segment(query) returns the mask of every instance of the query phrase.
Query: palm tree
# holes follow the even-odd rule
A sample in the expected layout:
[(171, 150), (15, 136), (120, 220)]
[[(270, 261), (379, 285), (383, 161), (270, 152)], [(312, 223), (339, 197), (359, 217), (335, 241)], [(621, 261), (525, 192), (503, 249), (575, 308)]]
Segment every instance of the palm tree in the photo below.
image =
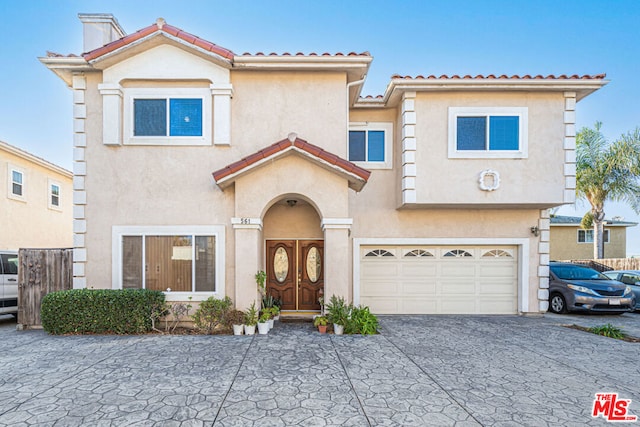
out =
[(576, 191), (577, 197), (586, 199), (591, 205), (591, 210), (584, 215), (581, 226), (585, 229), (593, 227), (594, 259), (602, 259), (604, 255), (604, 205), (606, 201), (624, 202), (629, 204), (637, 214), (640, 210), (640, 128), (622, 135), (616, 141), (609, 143), (601, 132), (601, 122), (596, 122), (594, 128), (582, 128), (578, 133), (576, 139), (577, 170), (576, 177)]

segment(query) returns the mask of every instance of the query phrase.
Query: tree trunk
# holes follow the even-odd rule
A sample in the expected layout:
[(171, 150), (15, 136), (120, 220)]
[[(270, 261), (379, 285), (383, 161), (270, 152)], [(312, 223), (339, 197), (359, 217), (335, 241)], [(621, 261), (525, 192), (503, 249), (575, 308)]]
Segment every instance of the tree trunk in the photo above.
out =
[(593, 235), (594, 255), (594, 259), (604, 259), (604, 217), (605, 215), (603, 211), (599, 212), (594, 212), (593, 219), (593, 225), (594, 231)]

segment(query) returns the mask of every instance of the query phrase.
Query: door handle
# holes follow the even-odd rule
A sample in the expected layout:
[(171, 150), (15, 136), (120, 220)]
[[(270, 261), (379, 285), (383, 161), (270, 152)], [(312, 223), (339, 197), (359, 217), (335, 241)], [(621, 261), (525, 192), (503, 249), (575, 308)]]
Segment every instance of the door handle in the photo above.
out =
[(8, 279), (7, 280), (7, 281), (11, 282), (15, 282), (18, 280), (16, 279), (10, 278)]

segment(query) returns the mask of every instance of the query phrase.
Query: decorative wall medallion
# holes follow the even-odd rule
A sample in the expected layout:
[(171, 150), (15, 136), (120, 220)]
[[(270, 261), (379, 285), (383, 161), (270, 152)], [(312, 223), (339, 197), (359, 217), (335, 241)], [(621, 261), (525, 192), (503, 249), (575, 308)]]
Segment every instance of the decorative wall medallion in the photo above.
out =
[(484, 191), (493, 191), (499, 188), (500, 184), (500, 176), (498, 172), (493, 170), (488, 169), (481, 172), (478, 180), (480, 189)]

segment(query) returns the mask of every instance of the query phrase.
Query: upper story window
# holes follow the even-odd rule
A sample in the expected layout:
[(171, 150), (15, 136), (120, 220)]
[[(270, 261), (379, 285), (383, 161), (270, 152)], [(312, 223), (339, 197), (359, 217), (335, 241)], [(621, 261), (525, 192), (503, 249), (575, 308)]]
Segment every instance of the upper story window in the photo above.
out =
[(449, 158), (526, 158), (528, 154), (528, 109), (524, 107), (449, 107)]
[[(591, 229), (587, 230), (578, 229), (577, 242), (580, 243), (594, 243), (594, 230)], [(604, 229), (604, 242), (609, 244), (610, 238), (610, 234), (608, 229)]]
[(370, 169), (390, 169), (392, 166), (392, 142), (393, 124), (385, 122), (367, 122), (365, 123), (350, 123), (349, 129), (348, 148), (348, 160), (352, 162), (358, 163)]
[(61, 199), (60, 201), (61, 193), (61, 186), (57, 182), (49, 181), (49, 208), (54, 209), (60, 209), (61, 205)]
[(7, 193), (8, 197), (13, 199), (25, 201), (25, 173), (22, 169), (12, 165), (9, 165), (8, 170), (8, 186)]
[(211, 98), (210, 89), (198, 88), (181, 88), (177, 89), (161, 88), (156, 89), (146, 88), (125, 89), (125, 107), (124, 144), (159, 145), (211, 145)]

